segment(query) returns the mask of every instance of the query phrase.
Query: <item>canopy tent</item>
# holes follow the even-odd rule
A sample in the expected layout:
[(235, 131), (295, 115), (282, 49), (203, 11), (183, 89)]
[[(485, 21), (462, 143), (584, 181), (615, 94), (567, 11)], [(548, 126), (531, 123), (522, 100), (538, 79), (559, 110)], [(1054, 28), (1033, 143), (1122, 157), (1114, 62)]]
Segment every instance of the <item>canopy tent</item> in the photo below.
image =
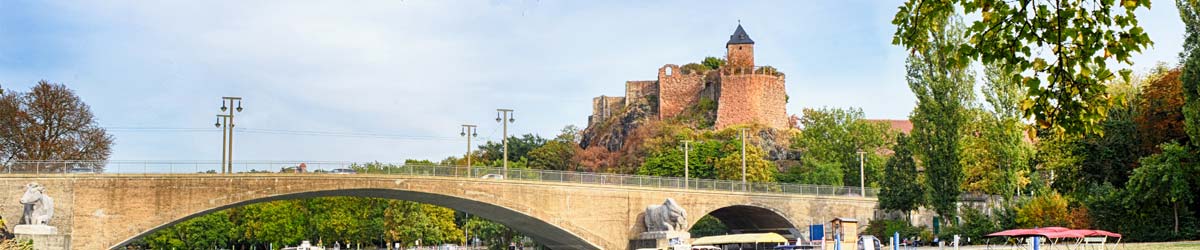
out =
[(1061, 227), (1045, 227), (1047, 228), (1025, 229), (1016, 229), (1006, 230), (986, 235), (984, 237), (1009, 237), (1010, 241), (1015, 238), (1022, 238), (1029, 237), (1034, 240), (1044, 237), (1048, 240), (1051, 245), (1057, 244), (1061, 241), (1065, 243), (1074, 242), (1074, 244), (1096, 244), (1103, 246), (1108, 238), (1117, 238), (1116, 244), (1120, 244), (1121, 234), (1101, 230), (1079, 229), (1072, 229)]
[(1078, 229), (1070, 229), (1059, 227), (1047, 227), (1049, 228), (1027, 229), (1016, 229), (1006, 230), (986, 235), (986, 237), (1020, 237), (1041, 236), (1053, 239), (1064, 238), (1105, 237), (1122, 238), (1121, 234), (1100, 230)]
[(788, 240), (782, 236), (776, 233), (754, 233), (750, 234), (742, 234), (726, 235), (712, 236), (699, 238), (693, 241), (691, 245), (718, 245), (729, 244), (752, 243), (777, 243), (784, 244), (788, 243)]

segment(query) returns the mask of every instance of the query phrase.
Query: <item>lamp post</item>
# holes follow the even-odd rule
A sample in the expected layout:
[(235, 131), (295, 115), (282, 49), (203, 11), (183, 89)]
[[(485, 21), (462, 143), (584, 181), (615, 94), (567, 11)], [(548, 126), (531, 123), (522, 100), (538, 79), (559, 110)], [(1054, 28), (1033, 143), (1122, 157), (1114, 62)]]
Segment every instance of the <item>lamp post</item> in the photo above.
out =
[(218, 128), (222, 128), (221, 159), (221, 173), (224, 174), (225, 172), (227, 147), (227, 134), (225, 129), (228, 125), (229, 116), (224, 114), (218, 114), (217, 117), (218, 117), (217, 121), (214, 125)]
[(471, 141), (472, 137), (477, 137), (477, 130), (476, 125), (464, 124), (460, 126), (462, 126), (462, 130), (460, 133), (460, 135), (467, 138), (467, 147), (466, 164), (469, 170), (471, 166), (472, 154)]
[(687, 189), (689, 188), (690, 177), (689, 174), (689, 153), (690, 149), (689, 144), (692, 140), (683, 140), (684, 146), (684, 157), (685, 169), (684, 188)]
[[(228, 114), (223, 116), (226, 120), (223, 132), (223, 144), (222, 173), (233, 173), (233, 168), (232, 156), (233, 154), (233, 129), (235, 125), (234, 120), (234, 111), (241, 112), (243, 111), (241, 104), (242, 97), (222, 97), (222, 105), (219, 109), (223, 112), (228, 111)], [(236, 101), (236, 108), (229, 108), (234, 106)], [(226, 136), (229, 140), (225, 140)]]
[(741, 136), (741, 140), (742, 168), (742, 179), (743, 191), (747, 191), (746, 170), (746, 146), (747, 128), (740, 128), (739, 131)]
[(507, 141), (508, 137), (507, 132), (507, 123), (514, 123), (515, 119), (513, 117), (513, 109), (497, 109), (497, 116), (496, 121), (503, 124), (503, 135), (502, 139), (503, 147), (503, 178), (507, 179), (508, 162)]
[(856, 152), (859, 154), (860, 158), (860, 196), (866, 197), (865, 196), (865, 176), (864, 167), (865, 163), (864, 159), (865, 151), (860, 150), (860, 151)]

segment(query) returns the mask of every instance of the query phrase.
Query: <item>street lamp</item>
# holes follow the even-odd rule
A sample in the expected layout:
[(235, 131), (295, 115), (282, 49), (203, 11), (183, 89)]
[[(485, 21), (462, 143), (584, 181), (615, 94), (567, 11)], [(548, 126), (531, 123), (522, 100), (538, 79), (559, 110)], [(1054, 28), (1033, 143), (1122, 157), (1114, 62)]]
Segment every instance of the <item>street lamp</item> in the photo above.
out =
[(746, 172), (746, 140), (747, 132), (748, 128), (740, 128), (739, 130), (741, 137), (741, 142), (742, 164), (742, 179), (743, 191), (747, 191)]
[(861, 150), (860, 149), (857, 153), (859, 154), (860, 158), (860, 196), (866, 197), (865, 196), (865, 176), (864, 167), (865, 163), (864, 158), (866, 152)]
[(496, 121), (503, 124), (503, 133), (502, 137), (503, 147), (503, 174), (504, 178), (507, 178), (508, 162), (508, 151), (507, 141), (508, 137), (507, 132), (507, 127), (508, 123), (513, 123), (516, 121), (513, 117), (513, 109), (497, 109), (497, 116)]
[(472, 157), (471, 152), (472, 150), (471, 145), (471, 141), (472, 137), (477, 137), (477, 130), (476, 125), (464, 124), (463, 123), (461, 131), (459, 135), (467, 138), (467, 150), (466, 161), (468, 169), (472, 166), (471, 163)]
[(689, 188), (690, 177), (689, 174), (689, 153), (690, 149), (689, 144), (692, 140), (683, 140), (684, 146), (684, 157), (685, 169), (684, 188), (687, 189)]
[[(229, 115), (222, 114), (218, 114), (217, 117), (218, 117), (217, 121), (214, 125), (218, 128), (222, 128), (222, 145), (221, 154), (222, 154), (221, 161), (221, 173), (224, 174), (225, 170), (227, 156), (226, 153), (228, 152), (227, 147), (227, 134), (225, 130), (229, 123)], [(224, 105), (222, 108), (224, 109)]]
[[(222, 162), (222, 173), (233, 173), (233, 167), (232, 159), (233, 149), (232, 151), (233, 141), (234, 111), (241, 112), (243, 111), (241, 104), (242, 97), (222, 97), (222, 105), (219, 109), (223, 112), (228, 111), (228, 114), (217, 116), (220, 117), (225, 118), (225, 124), (223, 132), (222, 130), (223, 139)], [(234, 106), (236, 102), (236, 108), (231, 109), (226, 106)], [(222, 127), (219, 123), (218, 121), (217, 127)]]

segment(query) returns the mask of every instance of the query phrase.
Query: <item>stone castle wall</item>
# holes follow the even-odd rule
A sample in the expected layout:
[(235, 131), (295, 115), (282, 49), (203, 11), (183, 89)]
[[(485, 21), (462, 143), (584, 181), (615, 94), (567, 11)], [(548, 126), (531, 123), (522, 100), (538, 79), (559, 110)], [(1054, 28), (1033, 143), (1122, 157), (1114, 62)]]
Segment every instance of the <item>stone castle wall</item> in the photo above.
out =
[(600, 123), (625, 107), (626, 101), (626, 97), (615, 96), (617, 97), (609, 96), (603, 96), (594, 97), (592, 102), (593, 106), (592, 114), (589, 118), (589, 125)]
[(659, 119), (666, 119), (679, 115), (686, 107), (697, 104), (701, 92), (704, 88), (704, 76), (700, 73), (696, 73), (684, 74), (677, 65), (672, 64), (668, 64), (659, 69)]
[(658, 92), (658, 88), (657, 81), (653, 80), (643, 80), (641, 81), (627, 81), (626, 84), (625, 106), (629, 106), (635, 103), (646, 100), (650, 96), (656, 96)]
[(786, 106), (786, 96), (783, 77), (770, 74), (725, 74), (721, 76), (720, 97), (718, 103), (717, 118), (715, 126), (718, 130), (731, 125), (747, 123), (759, 123), (778, 128), (787, 127)]

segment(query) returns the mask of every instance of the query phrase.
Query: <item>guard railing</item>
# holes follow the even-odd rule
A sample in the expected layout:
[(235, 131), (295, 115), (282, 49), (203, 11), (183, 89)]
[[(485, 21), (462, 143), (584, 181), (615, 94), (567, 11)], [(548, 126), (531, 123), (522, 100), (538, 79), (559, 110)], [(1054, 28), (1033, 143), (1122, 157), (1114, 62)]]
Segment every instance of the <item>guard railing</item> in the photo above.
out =
[[(619, 174), (511, 168), (506, 173), (503, 168), (495, 167), (372, 163), (368, 164), (351, 162), (320, 161), (238, 161), (232, 164), (233, 174), (260, 173), (338, 174), (387, 174), (467, 178), (486, 180), (513, 180), (627, 186), (679, 189), (763, 193), (799, 194), (829, 196), (855, 196), (876, 197), (879, 191), (873, 188), (861, 189), (857, 187), (753, 182), (745, 183), (738, 181)], [(222, 168), (220, 162), (206, 161), (14, 161), (2, 164), (3, 173), (45, 174), (219, 174)]]

